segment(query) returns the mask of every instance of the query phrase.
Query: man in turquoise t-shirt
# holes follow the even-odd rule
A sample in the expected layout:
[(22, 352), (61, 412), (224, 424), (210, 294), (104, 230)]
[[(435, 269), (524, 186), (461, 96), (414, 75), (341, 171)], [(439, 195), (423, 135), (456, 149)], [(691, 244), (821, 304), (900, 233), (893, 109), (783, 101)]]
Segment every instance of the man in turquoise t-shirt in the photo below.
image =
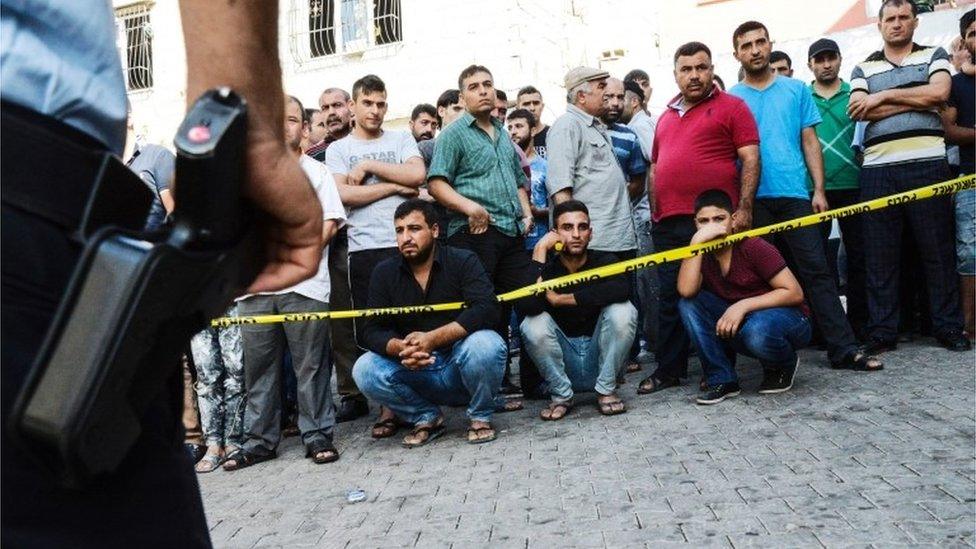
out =
[[(823, 157), (815, 126), (821, 123), (822, 119), (809, 89), (800, 81), (776, 75), (770, 71), (769, 62), (771, 47), (768, 30), (762, 23), (750, 21), (738, 26), (733, 35), (734, 55), (740, 61), (746, 78), (728, 91), (747, 102), (757, 122), (760, 138), (761, 173), (753, 213), (755, 226), (763, 226), (827, 210), (828, 206), (825, 194)], [(833, 367), (862, 370), (878, 370), (882, 365), (880, 361), (861, 352), (838, 295), (837, 287), (826, 261), (822, 238), (818, 227), (805, 227), (780, 233), (773, 240), (794, 263), (816, 321), (828, 348), (828, 356)], [(807, 184), (808, 173), (813, 182), (813, 194), (811, 199)]]

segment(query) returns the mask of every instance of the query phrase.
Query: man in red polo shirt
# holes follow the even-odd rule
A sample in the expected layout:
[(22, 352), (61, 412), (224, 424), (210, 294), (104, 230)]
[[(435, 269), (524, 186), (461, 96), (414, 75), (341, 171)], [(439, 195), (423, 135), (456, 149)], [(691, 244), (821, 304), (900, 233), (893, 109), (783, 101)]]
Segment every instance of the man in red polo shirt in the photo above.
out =
[[(699, 42), (690, 42), (677, 49), (674, 59), (676, 83), (681, 91), (658, 121), (653, 147), (649, 193), (652, 212), (652, 236), (656, 251), (663, 251), (687, 245), (696, 230), (693, 217), (695, 199), (707, 189), (719, 189), (727, 193), (738, 206), (733, 215), (733, 230), (742, 231), (751, 227), (752, 206), (759, 175), (759, 137), (756, 123), (747, 105), (740, 99), (725, 93), (713, 85), (713, 67), (709, 47)], [(656, 357), (658, 365), (656, 371), (640, 383), (638, 392), (644, 394), (679, 385), (687, 373), (689, 340), (679, 317), (677, 283), (679, 263), (671, 262), (657, 267), (660, 288), (659, 331)], [(736, 161), (741, 161), (741, 170), (737, 169)]]

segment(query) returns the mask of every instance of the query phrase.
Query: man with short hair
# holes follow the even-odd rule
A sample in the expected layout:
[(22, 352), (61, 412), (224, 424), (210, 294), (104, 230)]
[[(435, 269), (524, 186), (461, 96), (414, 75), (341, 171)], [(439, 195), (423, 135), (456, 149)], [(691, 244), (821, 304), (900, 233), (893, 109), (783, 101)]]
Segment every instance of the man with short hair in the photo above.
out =
[(646, 111), (648, 103), (651, 97), (653, 91), (648, 73), (641, 69), (634, 69), (627, 73), (623, 79), (625, 83), (628, 82), (635, 82), (641, 89), (643, 93), (643, 100), (642, 109)]
[[(907, 0), (884, 0), (879, 11), (878, 27), (885, 45), (855, 67), (851, 77), (852, 89), (848, 112), (852, 119), (866, 121), (864, 158), (860, 176), (861, 196), (865, 201), (950, 179), (943, 127), (937, 110), (949, 99), (952, 83), (948, 55), (943, 48), (918, 45), (912, 41), (918, 22), (916, 6)], [(865, 254), (867, 269), (868, 325), (868, 350), (880, 353), (897, 347), (899, 312), (899, 288), (902, 227), (907, 221), (924, 268), (933, 332), (938, 342), (948, 350), (965, 351), (972, 347), (963, 333), (963, 319), (959, 302), (959, 282), (956, 275), (950, 197), (942, 196), (864, 213)]]
[(419, 142), (433, 139), (439, 127), (439, 122), (437, 110), (433, 105), (427, 104), (419, 104), (412, 110), (410, 121), (408, 125), (415, 140)]
[[(620, 123), (626, 104), (625, 84), (620, 80), (612, 77), (607, 79), (607, 85), (604, 92), (605, 106), (601, 119), (607, 127), (618, 163), (623, 170), (628, 183), (628, 193), (630, 200), (630, 213), (634, 223), (638, 246), (635, 254), (651, 254), (650, 231), (650, 212), (647, 200), (646, 185), (648, 166), (644, 156), (644, 147), (640, 146), (638, 134), (630, 128)], [(638, 312), (638, 334), (635, 338), (629, 357), (628, 371), (636, 371), (640, 368), (637, 358), (641, 351), (641, 336), (643, 332), (645, 306), (656, 314), (656, 296), (648, 279), (653, 275), (647, 268), (634, 273), (635, 290), (632, 294), (632, 301)]]
[[(458, 83), (467, 112), (441, 132), (428, 175), (428, 184), (431, 195), (449, 210), (448, 245), (475, 251), (498, 292), (509, 291), (531, 283), (531, 263), (524, 249), (523, 236), (532, 229), (533, 219), (526, 186), (528, 178), (519, 163), (514, 146), (501, 123), (491, 116), (496, 101), (493, 78), (488, 68), (472, 64), (461, 72)], [(521, 368), (522, 389), (530, 392), (539, 381), (538, 374)], [(507, 336), (507, 314), (504, 310), (497, 331)]]
[[(354, 323), (352, 319), (333, 319), (329, 324), (338, 391), (340, 398), (336, 413), (336, 421), (340, 423), (353, 420), (368, 414), (368, 406), (352, 378), (352, 367), (360, 352), (355, 343)], [(326, 151), (330, 144), (347, 136), (352, 128), (348, 92), (339, 88), (326, 88), (319, 97), (320, 111), (312, 119), (313, 126), (320, 124), (325, 136), (318, 142), (312, 144), (304, 153), (320, 162), (325, 163)], [(334, 236), (328, 249), (329, 278), (330, 282), (329, 307), (333, 310), (348, 310), (352, 308), (348, 263), (348, 227), (344, 224)]]
[[(754, 210), (755, 224), (761, 226), (781, 222), (828, 209), (824, 186), (823, 158), (815, 127), (822, 121), (809, 89), (802, 82), (776, 74), (769, 67), (771, 43), (767, 28), (761, 22), (749, 21), (740, 25), (733, 33), (734, 54), (746, 72), (745, 80), (731, 88), (729, 92), (743, 99), (755, 117), (760, 135), (761, 172)], [(875, 371), (883, 368), (879, 360), (861, 351), (839, 298), (836, 283), (826, 262), (823, 241), (818, 227), (801, 227), (767, 238), (789, 252), (818, 326), (826, 343), (830, 362), (833, 368)], [(812, 199), (807, 184), (808, 174), (813, 183)]]
[[(340, 196), (348, 211), (348, 248), (349, 276), (353, 308), (364, 308), (368, 298), (371, 272), (379, 262), (397, 254), (396, 237), (388, 221), (396, 207), (408, 198), (416, 197), (426, 172), (415, 141), (409, 132), (401, 130), (386, 130), (382, 127), (387, 109), (387, 96), (385, 83), (375, 75), (367, 75), (355, 82), (349, 107), (357, 121), (352, 133), (329, 146), (326, 155), (326, 163), (335, 178)], [(395, 434), (395, 428), (383, 427), (374, 430), (373, 434), (379, 438)], [(362, 396), (354, 394), (344, 398), (359, 399), (357, 414), (364, 408), (365, 401)], [(361, 323), (356, 322), (356, 340), (363, 346)], [(381, 414), (380, 423), (393, 416)]]
[(525, 246), (526, 250), (532, 250), (537, 242), (549, 229), (549, 201), (546, 187), (547, 169), (547, 163), (546, 159), (538, 155), (534, 146), (534, 136), (532, 132), (536, 122), (534, 115), (526, 109), (516, 109), (508, 115), (507, 128), (513, 143), (522, 149), (530, 163), (531, 173), (529, 193), (530, 197), (530, 206), (534, 219), (534, 228), (525, 235)]
[(328, 134), (328, 129), (325, 122), (326, 118), (320, 109), (314, 108), (305, 108), (306, 114), (309, 121), (309, 136), (306, 141), (306, 147), (302, 150), (307, 152), (312, 146), (322, 143)]
[[(551, 401), (541, 414), (542, 420), (558, 420), (563, 418), (573, 405), (574, 392), (596, 392), (598, 409), (602, 415), (614, 415), (626, 412), (625, 404), (616, 393), (618, 383), (637, 324), (637, 311), (630, 302), (630, 283), (625, 275), (562, 287), (518, 301), (518, 306), (525, 317), (520, 326), (526, 349), (539, 367), (548, 385)], [(538, 280), (543, 281), (611, 264), (619, 260), (614, 254), (587, 249), (593, 233), (586, 204), (572, 199), (558, 203), (553, 210), (554, 231), (548, 232), (534, 247), (533, 259), (539, 273)], [(562, 250), (550, 260), (548, 256), (558, 243), (562, 243)]]
[(786, 77), (792, 77), (794, 72), (792, 66), (792, 61), (789, 55), (782, 51), (777, 50), (771, 52), (769, 62), (770, 70), (776, 74)]
[(322, 92), (319, 99), (320, 109), (326, 130), (324, 138), (318, 144), (314, 144), (304, 153), (321, 162), (325, 162), (325, 149), (332, 143), (347, 136), (352, 129), (352, 113), (349, 108), (350, 96), (346, 91), (339, 88), (328, 88)]
[(554, 122), (547, 136), (548, 190), (554, 204), (571, 199), (579, 200), (588, 206), (594, 234), (590, 249), (612, 252), (625, 257), (633, 257), (637, 249), (636, 235), (630, 207), (630, 195), (637, 192), (627, 179), (615, 156), (613, 144), (606, 126), (600, 118), (604, 111), (604, 96), (609, 75), (606, 71), (588, 67), (577, 67), (567, 73), (564, 80), (568, 100), (567, 112)]
[(549, 126), (542, 122), (542, 117), (545, 106), (541, 92), (533, 86), (529, 85), (523, 87), (518, 91), (516, 99), (516, 107), (520, 109), (524, 109), (530, 112), (534, 117), (536, 122), (532, 130), (534, 147), (537, 155), (543, 158), (546, 158), (547, 147), (546, 143)]
[[(960, 18), (960, 34), (964, 50), (969, 52), (970, 62), (962, 64), (960, 72), (953, 76), (948, 107), (943, 110), (943, 121), (947, 141), (960, 145), (960, 175), (976, 173), (974, 146), (976, 139), (976, 77), (972, 60), (976, 60), (976, 10), (969, 10)], [(976, 336), (976, 243), (976, 188), (957, 192), (954, 197), (955, 205), (955, 214), (957, 269), (960, 279), (961, 299), (966, 331), (970, 339)]]
[[(821, 116), (822, 122), (816, 125), (816, 132), (821, 146), (824, 162), (824, 181), (826, 200), (833, 209), (849, 206), (860, 201), (860, 190), (858, 180), (860, 169), (852, 145), (855, 125), (846, 112), (850, 96), (850, 85), (838, 77), (842, 59), (838, 45), (831, 39), (820, 39), (813, 43), (808, 49), (808, 66), (815, 76), (810, 88), (814, 102)], [(862, 216), (856, 215), (838, 218), (838, 222), (846, 254), (846, 291), (847, 317), (856, 336), (863, 337), (867, 319), (867, 314)], [(832, 273), (836, 273), (838, 257), (830, 252), (827, 242), (831, 229), (831, 223), (822, 223), (821, 228), (826, 256)], [(813, 191), (812, 179), (808, 178), (808, 190)]]
[(496, 96), (494, 108), (492, 112), (493, 117), (504, 125), (507, 116), (508, 106), (507, 94), (502, 90), (496, 90)]
[(435, 241), (439, 230), (432, 206), (423, 200), (411, 199), (401, 203), (392, 215), (399, 254), (378, 263), (370, 283), (368, 308), (404, 307), (449, 302), (465, 302), (468, 306), (461, 310), (405, 315), (373, 316), (365, 324), (363, 340), (368, 351), (357, 362), (354, 369), (355, 379), (366, 395), (390, 409), (414, 427), (402, 444), (409, 448), (422, 446), (443, 434), (445, 429), (441, 405), (466, 406), (470, 425), (466, 439), (473, 444), (489, 442), (497, 437), (490, 421), (497, 405), (497, 392), (504, 372), (506, 351), (503, 340), (492, 329), (499, 319), (499, 307), (494, 297), (494, 289), (478, 257), (470, 251), (441, 244)]
[[(775, 394), (787, 391), (792, 387), (800, 360), (796, 352), (810, 341), (811, 329), (800, 285), (775, 247), (761, 238), (749, 238), (709, 253), (682, 259), (677, 282), (678, 291), (682, 298), (679, 305), (682, 321), (695, 347), (707, 377), (708, 391), (697, 399), (697, 404), (710, 405), (738, 395), (740, 388), (735, 370), (736, 354), (740, 353), (757, 359), (763, 368), (764, 374), (758, 393)], [(695, 222), (697, 230), (690, 242), (692, 246), (728, 237), (732, 232), (733, 207), (729, 195), (713, 188), (701, 194), (695, 201)]]
[[(463, 101), (461, 100), (459, 91), (455, 89), (450, 89), (443, 92), (439, 97), (436, 103), (436, 110), (439, 128), (442, 130), (459, 117), (465, 112)], [(436, 144), (436, 138), (418, 142), (418, 148), (420, 151), (426, 168), (430, 168), (430, 163), (433, 157)], [(439, 215), (438, 219), (445, 219)], [(446, 231), (441, 231), (442, 236)]]
[[(648, 188), (652, 217), (652, 232), (655, 249), (661, 251), (686, 246), (695, 232), (694, 202), (698, 195), (711, 188), (718, 188), (729, 194), (736, 209), (733, 215), (734, 228), (738, 231), (751, 227), (753, 198), (759, 175), (759, 137), (754, 118), (743, 101), (716, 88), (713, 82), (713, 65), (710, 49), (701, 42), (691, 42), (678, 47), (674, 56), (674, 76), (680, 93), (669, 102), (667, 110), (660, 116), (655, 137)], [(639, 384), (638, 393), (645, 394), (680, 385), (687, 372), (689, 340), (680, 320), (678, 309), (677, 277), (679, 266), (673, 261), (656, 266), (659, 285), (658, 337), (656, 351), (657, 369)]]
[[(225, 470), (236, 470), (274, 458), (281, 436), (281, 362), (286, 348), (290, 352), (297, 381), (301, 438), (308, 456), (317, 464), (332, 462), (340, 458), (333, 442), (334, 414), (330, 382), (332, 371), (331, 364), (322, 358), (329, 356), (329, 338), (328, 321), (274, 324), (246, 324), (242, 326), (244, 369), (244, 385), (247, 391), (244, 418), (244, 445), (228, 456), (223, 466)], [(297, 156), (321, 203), (323, 214), (323, 242), (326, 247), (339, 226), (345, 222), (345, 213), (334, 182), (325, 166), (302, 154), (300, 144), (308, 129), (300, 100), (288, 95), (284, 112), (284, 136), (289, 149)], [(238, 301), (239, 313), (246, 316), (328, 310), (329, 292), (328, 255), (324, 253), (315, 277), (283, 290), (245, 296)]]

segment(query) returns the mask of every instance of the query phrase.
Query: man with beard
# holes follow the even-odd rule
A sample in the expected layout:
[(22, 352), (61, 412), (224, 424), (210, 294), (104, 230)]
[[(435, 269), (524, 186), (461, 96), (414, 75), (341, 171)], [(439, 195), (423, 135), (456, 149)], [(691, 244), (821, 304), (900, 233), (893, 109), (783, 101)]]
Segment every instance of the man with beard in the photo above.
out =
[(514, 144), (523, 150), (530, 164), (531, 173), (529, 194), (531, 211), (535, 220), (535, 224), (532, 231), (525, 235), (525, 246), (527, 250), (532, 250), (537, 242), (549, 229), (549, 202), (546, 187), (547, 165), (546, 159), (540, 156), (534, 146), (534, 136), (532, 132), (536, 122), (534, 115), (526, 109), (517, 109), (508, 115), (508, 131)]
[(319, 100), (321, 112), (326, 129), (326, 134), (320, 142), (312, 146), (305, 154), (321, 162), (325, 162), (325, 151), (330, 144), (348, 135), (352, 128), (352, 113), (349, 106), (350, 97), (347, 92), (339, 88), (328, 88), (322, 92)]
[[(364, 308), (368, 298), (370, 277), (375, 266), (381, 261), (396, 254), (396, 238), (388, 221), (399, 204), (418, 195), (418, 188), (424, 181), (425, 169), (415, 141), (409, 132), (401, 130), (386, 130), (382, 128), (387, 108), (387, 94), (384, 82), (375, 75), (366, 75), (354, 83), (350, 105), (358, 123), (350, 134), (332, 144), (327, 150), (326, 163), (336, 180), (340, 196), (348, 211), (348, 270), (353, 307)], [(377, 438), (392, 436), (397, 430), (392, 415), (384, 409), (372, 435)], [(369, 413), (364, 398), (360, 395), (349, 407), (356, 417)], [(356, 322), (356, 341), (363, 346), (361, 322)]]
[(439, 127), (439, 123), (437, 114), (437, 110), (433, 105), (427, 104), (418, 104), (412, 111), (410, 121), (408, 125), (414, 138), (418, 143), (427, 140), (433, 139)]
[(770, 53), (770, 70), (776, 74), (786, 77), (792, 77), (794, 73), (792, 66), (792, 61), (788, 54), (779, 50), (777, 50)]
[(449, 302), (465, 302), (467, 307), (459, 311), (430, 312), (416, 315), (375, 316), (366, 321), (363, 338), (367, 351), (356, 363), (353, 375), (365, 394), (414, 426), (410, 434), (402, 440), (407, 448), (422, 446), (445, 433), (444, 418), (439, 406), (466, 406), (470, 424), (466, 439), (473, 444), (489, 442), (497, 437), (491, 422), (505, 365), (505, 345), (501, 337), (492, 329), (499, 319), (499, 307), (494, 297), (494, 289), (478, 257), (472, 252), (435, 242), (439, 229), (432, 206), (419, 198), (400, 203), (393, 215), (398, 254), (379, 263), (373, 273), (370, 283), (368, 308), (402, 307)]
[[(597, 392), (597, 409), (604, 415), (616, 415), (626, 412), (625, 404), (616, 393), (619, 377), (637, 325), (637, 311), (630, 302), (630, 282), (622, 275), (596, 281), (563, 287), (521, 300), (517, 303), (525, 318), (520, 325), (526, 348), (538, 366), (548, 385), (551, 401), (541, 414), (541, 419), (549, 421), (562, 419), (573, 405), (574, 392)], [(543, 281), (607, 265), (617, 261), (615, 254), (587, 249), (593, 232), (586, 205), (576, 200), (567, 200), (556, 205), (553, 214), (554, 231), (548, 232), (537, 244), (533, 252), (533, 260), (539, 272), (538, 280)], [(549, 255), (557, 243), (562, 243), (562, 250), (550, 260)]]
[[(850, 95), (850, 85), (838, 77), (842, 59), (838, 45), (833, 40), (819, 39), (811, 45), (808, 52), (808, 65), (815, 78), (809, 87), (823, 121), (816, 126), (816, 132), (823, 152), (826, 199), (832, 208), (846, 207), (860, 201), (859, 168), (852, 145), (855, 125), (846, 113)], [(847, 257), (847, 292), (847, 317), (856, 335), (862, 335), (867, 321), (863, 230), (862, 225), (862, 216), (846, 216), (838, 220)], [(821, 227), (827, 258), (832, 274), (837, 267), (837, 254), (831, 254), (827, 244), (831, 223), (822, 223)], [(812, 181), (808, 179), (809, 188), (812, 192)]]
[(648, 112), (647, 107), (652, 91), (647, 73), (639, 68), (628, 73), (624, 79), (626, 94), (624, 122), (637, 133), (646, 160), (649, 164), (652, 156), (652, 145), (656, 128), (657, 119)]
[[(827, 210), (828, 206), (824, 186), (823, 158), (815, 127), (822, 121), (809, 89), (801, 81), (775, 74), (769, 67), (771, 44), (767, 28), (761, 22), (749, 21), (740, 25), (733, 33), (734, 55), (745, 71), (745, 79), (728, 92), (743, 99), (755, 117), (760, 137), (761, 172), (752, 217), (756, 225), (763, 226)], [(834, 368), (874, 371), (882, 369), (882, 362), (860, 350), (839, 298), (836, 284), (825, 259), (824, 244), (818, 227), (804, 227), (780, 233), (768, 239), (779, 245), (784, 255), (791, 256), (817, 324), (827, 345), (830, 363)], [(782, 385), (789, 385), (795, 372), (787, 368), (778, 374)], [(812, 199), (807, 184), (808, 173), (813, 182)]]
[[(860, 174), (861, 198), (868, 200), (950, 179), (944, 133), (938, 111), (949, 98), (951, 90), (950, 61), (944, 48), (921, 46), (912, 41), (919, 22), (915, 4), (907, 0), (885, 0), (879, 9), (878, 27), (885, 46), (855, 67), (851, 77), (852, 90), (848, 113), (852, 119), (866, 121), (863, 164)], [(897, 345), (899, 314), (899, 289), (902, 229), (907, 222), (922, 261), (929, 301), (933, 332), (939, 344), (952, 351), (968, 351), (972, 346), (963, 333), (963, 318), (959, 303), (959, 282), (955, 272), (951, 203), (949, 195), (864, 213), (865, 256), (867, 268), (868, 348), (878, 353), (894, 349)]]
[(536, 151), (536, 154), (543, 158), (546, 158), (547, 149), (546, 142), (549, 126), (542, 123), (542, 115), (545, 106), (541, 92), (533, 86), (529, 85), (522, 88), (518, 91), (516, 99), (516, 108), (528, 110), (534, 117), (535, 121), (535, 125), (532, 129), (533, 139), (533, 145)]
[[(689, 42), (679, 47), (674, 54), (674, 75), (680, 94), (673, 98), (659, 120), (654, 143), (648, 190), (653, 221), (652, 232), (655, 249), (661, 251), (686, 246), (696, 230), (693, 216), (695, 200), (703, 192), (711, 188), (721, 189), (729, 195), (736, 209), (732, 216), (737, 231), (750, 226), (752, 201), (759, 174), (759, 137), (754, 118), (743, 101), (718, 89), (713, 84), (713, 67), (710, 49), (701, 42)], [(640, 382), (637, 393), (651, 393), (680, 385), (682, 378), (687, 376), (689, 340), (679, 317), (677, 285), (679, 266), (673, 261), (656, 267), (659, 285), (658, 336), (655, 355), (657, 366), (656, 371)]]
[[(615, 154), (627, 180), (631, 206), (630, 211), (635, 227), (638, 243), (638, 253), (651, 253), (650, 236), (650, 216), (646, 192), (647, 165), (637, 132), (620, 123), (626, 103), (626, 95), (624, 83), (617, 78), (608, 78), (604, 93), (605, 101), (605, 109), (601, 119), (607, 126)], [(634, 279), (637, 290), (631, 296), (638, 313), (638, 333), (634, 340), (629, 356), (628, 372), (638, 371), (640, 367), (637, 358), (641, 351), (641, 335), (643, 331), (645, 303), (656, 313), (656, 307), (650, 302), (652, 289), (649, 280), (652, 275), (648, 268), (634, 273)]]

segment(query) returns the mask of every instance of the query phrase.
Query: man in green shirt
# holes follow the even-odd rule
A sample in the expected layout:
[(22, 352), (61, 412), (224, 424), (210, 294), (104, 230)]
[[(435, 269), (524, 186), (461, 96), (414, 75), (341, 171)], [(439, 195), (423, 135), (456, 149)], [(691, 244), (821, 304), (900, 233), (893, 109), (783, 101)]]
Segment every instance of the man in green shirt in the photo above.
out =
[[(431, 195), (448, 210), (447, 244), (473, 251), (479, 258), (498, 292), (502, 293), (535, 282), (529, 255), (524, 248), (524, 235), (532, 229), (533, 219), (526, 187), (528, 180), (521, 167), (513, 145), (501, 122), (491, 116), (496, 99), (493, 77), (488, 69), (482, 66), (472, 65), (462, 71), (458, 80), (459, 91), (467, 112), (440, 133), (428, 173), (428, 188)], [(520, 368), (522, 391), (531, 392), (542, 380), (534, 366)], [(507, 341), (510, 307), (506, 307), (496, 331)]]
[[(808, 66), (816, 78), (809, 86), (823, 121), (815, 127), (823, 152), (826, 198), (832, 208), (845, 207), (860, 201), (859, 174), (860, 168), (852, 146), (855, 124), (848, 116), (847, 109), (851, 91), (850, 85), (838, 77), (843, 58), (835, 41), (828, 39), (820, 39), (813, 43), (808, 50)], [(867, 315), (863, 234), (860, 216), (848, 216), (838, 220), (847, 257), (846, 290), (848, 319), (858, 339), (863, 338)], [(827, 255), (827, 260), (833, 272), (837, 271), (837, 257), (826, 244), (832, 224), (824, 223), (822, 227)]]

